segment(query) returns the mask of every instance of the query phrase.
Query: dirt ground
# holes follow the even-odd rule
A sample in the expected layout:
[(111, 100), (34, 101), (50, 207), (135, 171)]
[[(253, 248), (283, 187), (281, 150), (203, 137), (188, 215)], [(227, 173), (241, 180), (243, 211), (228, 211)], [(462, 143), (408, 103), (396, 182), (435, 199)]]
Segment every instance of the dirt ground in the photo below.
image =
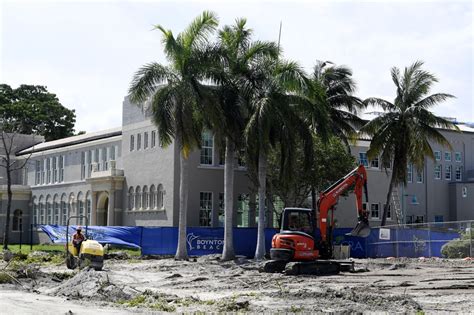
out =
[[(164, 312), (204, 313), (211, 312), (292, 312), (346, 312), (369, 313), (373, 312), (404, 313), (474, 312), (474, 265), (472, 261), (437, 259), (397, 259), (355, 260), (356, 273), (346, 272), (333, 276), (291, 276), (283, 274), (271, 274), (260, 272), (263, 263), (242, 259), (231, 262), (221, 262), (214, 256), (206, 256), (190, 261), (175, 261), (171, 258), (147, 260), (132, 259), (124, 260), (106, 260), (103, 272), (86, 269), (79, 271), (69, 271), (62, 264), (37, 267), (35, 277), (20, 277), (10, 284), (0, 284), (0, 310), (8, 310), (7, 314), (120, 314), (135, 313), (150, 314)], [(1, 262), (0, 271), (5, 267), (5, 263)]]

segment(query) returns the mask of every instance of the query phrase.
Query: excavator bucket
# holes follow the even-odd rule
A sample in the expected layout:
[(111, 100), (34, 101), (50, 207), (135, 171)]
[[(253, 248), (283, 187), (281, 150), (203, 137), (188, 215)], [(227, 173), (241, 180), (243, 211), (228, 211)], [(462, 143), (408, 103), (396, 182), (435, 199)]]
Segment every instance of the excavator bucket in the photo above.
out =
[(369, 235), (371, 230), (369, 224), (363, 221), (359, 221), (355, 228), (349, 233), (345, 234), (349, 236), (368, 237)]

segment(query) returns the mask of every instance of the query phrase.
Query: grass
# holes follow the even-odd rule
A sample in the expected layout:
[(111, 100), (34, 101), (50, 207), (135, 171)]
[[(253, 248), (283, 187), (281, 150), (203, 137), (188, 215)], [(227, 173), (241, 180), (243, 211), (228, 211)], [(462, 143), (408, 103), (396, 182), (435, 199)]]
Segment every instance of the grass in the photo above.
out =
[(64, 244), (57, 245), (55, 244), (49, 244), (33, 245), (33, 249), (31, 251), (30, 249), (30, 245), (23, 244), (20, 250), (20, 245), (16, 244), (12, 245), (9, 245), (9, 250), (13, 252), (14, 253), (19, 253), (28, 254), (32, 251), (56, 252), (63, 252), (65, 251)]
[(176, 306), (172, 305), (165, 300), (161, 297), (157, 296), (147, 289), (143, 294), (138, 295), (133, 298), (129, 300), (121, 300), (117, 302), (127, 307), (144, 307), (152, 309), (157, 311), (164, 312), (176, 312)]
[(5, 272), (0, 272), (0, 284), (12, 283), (13, 282), (10, 276)]

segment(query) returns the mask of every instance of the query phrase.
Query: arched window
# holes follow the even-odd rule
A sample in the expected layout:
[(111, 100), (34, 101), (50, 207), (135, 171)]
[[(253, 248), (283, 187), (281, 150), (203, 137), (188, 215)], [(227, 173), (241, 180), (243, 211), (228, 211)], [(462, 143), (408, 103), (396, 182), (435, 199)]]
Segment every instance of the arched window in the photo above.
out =
[(142, 208), (141, 201), (142, 201), (141, 194), (141, 190), (140, 186), (137, 186), (135, 192), (135, 208), (136, 210), (140, 210)]
[(23, 230), (22, 223), (22, 211), (18, 209), (14, 211), (12, 229), (12, 231), (21, 231)]
[(59, 196), (56, 194), (53, 199), (53, 207), (54, 219), (53, 224), (60, 224), (60, 209)]
[(67, 197), (65, 193), (63, 193), (61, 197), (61, 207), (60, 205), (61, 211), (61, 223), (62, 225), (66, 225), (67, 223), (68, 214)]
[(36, 197), (37, 196), (34, 196), (32, 201), (33, 207), (33, 222), (31, 222), (35, 225), (38, 224), (38, 214), (39, 216), (38, 209), (38, 201)]
[(150, 202), (149, 200), (150, 208), (151, 209), (156, 209), (157, 202), (156, 197), (156, 190), (154, 185), (151, 185), (150, 190), (149, 196)]
[(128, 206), (129, 210), (133, 210), (135, 208), (134, 193), (134, 188), (132, 187), (130, 187), (128, 193)]
[(79, 192), (77, 198), (78, 206), (78, 210), (79, 222), (77, 222), (81, 225), (83, 225), (85, 221), (83, 215), (84, 217), (84, 194), (81, 192)]
[(44, 198), (45, 197), (41, 196), (39, 198), (39, 224), (45, 224), (45, 209)]
[(89, 190), (86, 195), (86, 215), (88, 219), (89, 224), (91, 224), (91, 219), (92, 205), (91, 194)]
[(74, 193), (70, 193), (69, 195), (68, 202), (68, 219), (69, 217), (69, 216), (73, 216), (77, 215), (77, 209), (75, 208), (76, 204), (76, 201)]
[(142, 198), (142, 206), (144, 210), (150, 209), (149, 208), (149, 204), (148, 187), (146, 186), (143, 187)]
[(50, 195), (49, 194), (46, 198), (46, 204), (47, 222), (45, 223), (49, 224), (52, 224), (52, 199)]
[(164, 209), (164, 190), (162, 185), (160, 184), (159, 183), (158, 188), (157, 205), (158, 209)]

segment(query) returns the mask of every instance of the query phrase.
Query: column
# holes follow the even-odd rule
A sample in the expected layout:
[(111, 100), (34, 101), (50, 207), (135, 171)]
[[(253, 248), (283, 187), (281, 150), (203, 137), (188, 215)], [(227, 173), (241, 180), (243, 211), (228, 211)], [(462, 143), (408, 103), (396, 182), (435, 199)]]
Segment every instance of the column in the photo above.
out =
[(91, 224), (92, 226), (96, 226), (97, 224), (97, 192), (93, 191), (92, 190), (91, 201)]
[(113, 189), (112, 188), (109, 192), (109, 202), (107, 211), (107, 226), (113, 226), (115, 222), (114, 218), (115, 214), (115, 190)]

